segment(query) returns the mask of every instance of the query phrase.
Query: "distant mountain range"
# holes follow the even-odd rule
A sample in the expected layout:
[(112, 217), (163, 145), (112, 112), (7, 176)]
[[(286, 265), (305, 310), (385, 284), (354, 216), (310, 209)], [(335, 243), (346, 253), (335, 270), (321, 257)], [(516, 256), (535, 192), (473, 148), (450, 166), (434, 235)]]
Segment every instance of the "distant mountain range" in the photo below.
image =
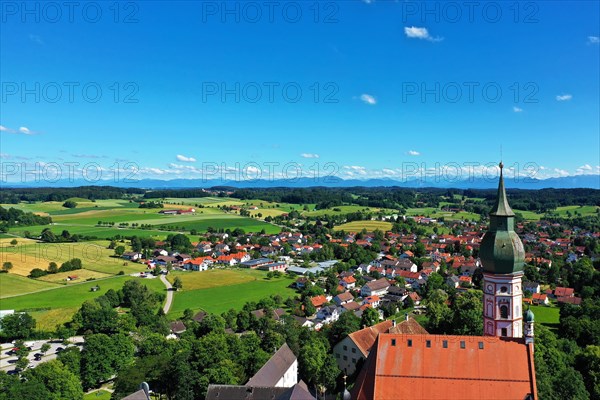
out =
[[(53, 182), (3, 183), (0, 186), (4, 188), (62, 187), (99, 186), (109, 186), (125, 188), (159, 189), (208, 188), (219, 186), (238, 188), (256, 188), (283, 187), (298, 188), (319, 186), (332, 187), (389, 187), (422, 188), (428, 187), (441, 188), (472, 189), (489, 189), (497, 187), (498, 179), (474, 178), (466, 180), (459, 180), (453, 181), (430, 178), (423, 180), (411, 180), (403, 181), (386, 178), (361, 180), (355, 179), (349, 179), (345, 180), (337, 177), (329, 177), (325, 178), (301, 178), (290, 180), (259, 180), (245, 181), (223, 180), (181, 179), (166, 180), (150, 179), (123, 181), (116, 182), (111, 180), (102, 181), (68, 180)], [(508, 189), (527, 189), (534, 190), (546, 188), (568, 189), (573, 188), (587, 188), (600, 189), (600, 175), (577, 175), (568, 177), (552, 178), (542, 180), (530, 178), (505, 178), (505, 184)]]

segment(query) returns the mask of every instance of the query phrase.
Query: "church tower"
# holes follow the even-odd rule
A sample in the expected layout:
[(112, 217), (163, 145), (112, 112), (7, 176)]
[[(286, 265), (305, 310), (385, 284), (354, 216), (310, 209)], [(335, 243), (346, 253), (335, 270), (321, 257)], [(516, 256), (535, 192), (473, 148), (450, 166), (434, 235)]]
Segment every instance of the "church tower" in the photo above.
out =
[(523, 338), (522, 291), (522, 281), (525, 251), (521, 241), (514, 229), (514, 213), (510, 207), (506, 195), (502, 171), (504, 165), (500, 163), (500, 176), (496, 203), (489, 214), (490, 218), (489, 228), (482, 240), (479, 253), (483, 268), (483, 287), (484, 297), (483, 301), (484, 315), (484, 335), (514, 338)]

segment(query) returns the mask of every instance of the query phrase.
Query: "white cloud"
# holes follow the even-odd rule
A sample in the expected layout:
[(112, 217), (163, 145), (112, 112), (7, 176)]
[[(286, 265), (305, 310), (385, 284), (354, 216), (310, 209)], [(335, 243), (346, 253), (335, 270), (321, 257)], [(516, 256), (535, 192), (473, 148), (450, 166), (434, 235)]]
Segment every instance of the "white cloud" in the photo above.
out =
[(304, 158), (318, 158), (320, 157), (319, 154), (309, 153), (303, 153), (299, 155)]
[(24, 134), (29, 135), (33, 133), (31, 130), (26, 127), (20, 127), (19, 130), (19, 132)]
[(0, 131), (9, 131), (9, 130), (8, 128), (1, 125), (0, 126)]
[(571, 100), (573, 96), (570, 94), (566, 94), (562, 95), (557, 95), (556, 98), (557, 101), (567, 101)]
[(0, 153), (0, 158), (6, 159), (11, 157), (10, 156), (10, 155), (6, 153)]
[(176, 156), (177, 160), (184, 162), (194, 162), (198, 161), (196, 159), (192, 157), (188, 157), (183, 155), (178, 155)]
[(363, 94), (360, 96), (360, 100), (361, 100), (365, 103), (370, 105), (374, 105), (377, 104), (377, 100), (371, 95), (367, 94)]
[(600, 37), (596, 36), (588, 36), (588, 44), (599, 44), (600, 42)]
[(346, 175), (353, 176), (357, 174), (360, 175), (367, 175), (367, 171), (365, 167), (359, 166), (343, 166), (344, 171), (343, 171)]
[(554, 172), (560, 177), (570, 176), (568, 175), (570, 175), (568, 171), (562, 169), (556, 168), (554, 168)]
[(523, 112), (523, 109), (515, 106), (513, 106), (513, 110), (516, 114), (517, 113)]
[(432, 37), (426, 28), (422, 27), (417, 27), (413, 26), (411, 27), (405, 27), (404, 30), (405, 33), (408, 38), (413, 38), (426, 40), (434, 42), (438, 42), (443, 40), (443, 37)]
[(374, 3), (375, 0), (362, 0), (362, 2), (366, 4), (370, 4)]
[(413, 156), (417, 156), (421, 155), (421, 153), (417, 151), (413, 150), (409, 150), (407, 153), (408, 155)]

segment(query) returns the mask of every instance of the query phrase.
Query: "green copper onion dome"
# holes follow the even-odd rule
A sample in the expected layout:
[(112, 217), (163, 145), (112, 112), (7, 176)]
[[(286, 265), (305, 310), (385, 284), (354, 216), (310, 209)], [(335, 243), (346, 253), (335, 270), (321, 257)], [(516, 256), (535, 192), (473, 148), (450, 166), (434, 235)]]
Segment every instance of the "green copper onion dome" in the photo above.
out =
[(525, 251), (521, 241), (514, 229), (514, 214), (508, 202), (505, 190), (502, 170), (504, 165), (500, 162), (500, 176), (497, 199), (490, 213), (490, 226), (483, 238), (480, 247), (479, 255), (483, 266), (484, 272), (495, 274), (514, 274), (523, 271)]
[(534, 313), (529, 309), (525, 312), (524, 317), (524, 322), (534, 322)]

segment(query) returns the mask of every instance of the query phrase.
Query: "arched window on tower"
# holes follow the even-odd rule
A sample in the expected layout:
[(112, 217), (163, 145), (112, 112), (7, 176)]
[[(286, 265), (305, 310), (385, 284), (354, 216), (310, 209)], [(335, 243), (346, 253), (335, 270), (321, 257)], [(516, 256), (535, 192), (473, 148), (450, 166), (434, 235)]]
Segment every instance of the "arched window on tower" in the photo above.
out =
[(504, 305), (500, 306), (500, 317), (504, 319), (507, 319), (508, 317), (508, 307), (507, 305)]

